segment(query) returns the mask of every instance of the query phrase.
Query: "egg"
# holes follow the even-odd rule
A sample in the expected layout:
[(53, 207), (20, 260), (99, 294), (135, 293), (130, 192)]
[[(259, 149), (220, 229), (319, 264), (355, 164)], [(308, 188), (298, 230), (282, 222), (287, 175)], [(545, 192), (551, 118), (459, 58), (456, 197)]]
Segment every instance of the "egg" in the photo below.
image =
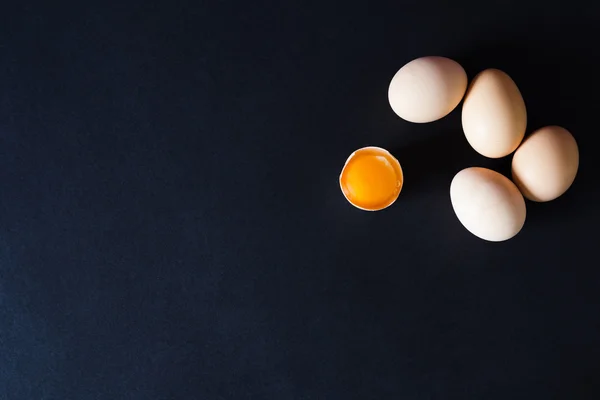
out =
[(572, 184), (578, 171), (579, 161), (579, 153), (577, 144), (570, 132), (560, 126), (547, 126), (536, 131), (527, 138), (514, 154), (512, 161), (512, 176), (515, 183), (527, 199), (538, 202), (546, 202), (557, 198), (567, 191)]
[(475, 236), (488, 241), (497, 242), (507, 240), (515, 236), (523, 227), (526, 216), (526, 205), (523, 197), (515, 185), (506, 177), (497, 172), (485, 168), (471, 167), (463, 170), (456, 174), (451, 183), (450, 190), (450, 195), (452, 206), (457, 217), (464, 227)]
[(462, 127), (467, 140), (476, 151), (484, 156), (491, 158), (498, 158), (506, 156), (515, 151), (523, 139), (527, 123), (526, 107), (520, 92), (514, 81), (504, 72), (497, 69), (488, 69), (479, 73), (471, 82), (463, 103), (462, 114)]
[(388, 95), (390, 106), (396, 114), (407, 121), (415, 123), (425, 123), (437, 120), (447, 115), (459, 104), (465, 93), (467, 86), (467, 75), (462, 66), (449, 58), (434, 56), (429, 56), (416, 59), (406, 64), (395, 74), (389, 86)]
[(350, 155), (343, 168), (339, 178), (340, 187), (347, 200), (357, 208), (368, 211), (375, 211), (383, 209), (393, 204), (398, 197), (403, 185), (403, 174), (399, 161), (386, 150), (378, 147), (366, 147), (357, 150)]

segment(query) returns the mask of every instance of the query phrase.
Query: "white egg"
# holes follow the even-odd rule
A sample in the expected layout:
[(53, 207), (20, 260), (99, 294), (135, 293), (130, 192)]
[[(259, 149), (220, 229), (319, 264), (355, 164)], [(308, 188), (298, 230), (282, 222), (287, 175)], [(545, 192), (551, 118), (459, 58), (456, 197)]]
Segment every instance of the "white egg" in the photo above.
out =
[(394, 76), (389, 87), (388, 96), (391, 107), (396, 114), (407, 121), (417, 123), (425, 123), (437, 120), (445, 116), (454, 110), (464, 96), (468, 83), (466, 73), (462, 66), (449, 58), (432, 56), (415, 59), (403, 66)]
[(515, 236), (523, 227), (526, 216), (526, 208), (524, 199), (515, 184), (504, 176), (494, 171), (485, 168), (471, 167), (461, 171), (453, 178), (450, 189), (451, 202), (458, 219), (466, 229), (474, 235), (484, 240), (496, 242), (507, 240)]

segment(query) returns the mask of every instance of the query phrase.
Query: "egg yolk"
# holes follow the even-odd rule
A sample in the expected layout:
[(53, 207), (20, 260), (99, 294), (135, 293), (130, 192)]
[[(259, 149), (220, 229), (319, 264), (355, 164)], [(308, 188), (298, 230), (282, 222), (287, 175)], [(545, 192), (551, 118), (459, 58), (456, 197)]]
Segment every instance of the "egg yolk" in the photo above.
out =
[(385, 150), (374, 148), (367, 148), (356, 151), (347, 162), (340, 177), (340, 183), (344, 194), (350, 203), (359, 208), (369, 210), (380, 210), (392, 204), (399, 195), (403, 181), (402, 172), (398, 161)]

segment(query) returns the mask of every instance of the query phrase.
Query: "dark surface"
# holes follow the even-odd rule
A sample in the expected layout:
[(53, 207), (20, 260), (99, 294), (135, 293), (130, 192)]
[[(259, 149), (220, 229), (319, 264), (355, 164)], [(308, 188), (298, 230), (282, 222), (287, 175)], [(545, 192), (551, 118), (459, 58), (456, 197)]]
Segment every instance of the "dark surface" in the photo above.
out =
[[(600, 399), (600, 309), (598, 147), (592, 143), (599, 133), (598, 6), (498, 1), (448, 4), (438, 1), (377, 5), (360, 2), (198, 2), (157, 7), (141, 1), (119, 6), (82, 4), (2, 7), (0, 29), (0, 399), (88, 400), (93, 399), (363, 399)], [(422, 55), (446, 55), (464, 64), (470, 78), (486, 67), (504, 68), (519, 85), (529, 110), (529, 130), (556, 123), (572, 131), (580, 146), (580, 173), (569, 193), (549, 204), (528, 204), (528, 218), (522, 233), (506, 243), (486, 243), (469, 234), (453, 215), (448, 192), (453, 175), (466, 166), (490, 166), (506, 174), (511, 159), (487, 160), (470, 149), (460, 129), (460, 108), (439, 122), (419, 126), (398, 119), (387, 103), (387, 88), (392, 75), (405, 63)], [(405, 189), (393, 207), (374, 214), (349, 206), (339, 190), (337, 177), (348, 154), (365, 144), (387, 147), (401, 160), (406, 178)]]

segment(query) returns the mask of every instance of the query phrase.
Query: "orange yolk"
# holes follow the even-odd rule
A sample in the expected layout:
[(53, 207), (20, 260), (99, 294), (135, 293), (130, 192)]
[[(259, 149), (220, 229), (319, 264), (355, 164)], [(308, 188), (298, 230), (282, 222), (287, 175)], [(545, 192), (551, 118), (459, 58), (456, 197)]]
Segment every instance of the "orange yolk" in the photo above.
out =
[(348, 159), (340, 177), (340, 184), (343, 192), (348, 201), (359, 208), (373, 211), (385, 208), (393, 203), (399, 195), (403, 182), (402, 171), (398, 162), (390, 153), (382, 149), (370, 147), (358, 150)]

